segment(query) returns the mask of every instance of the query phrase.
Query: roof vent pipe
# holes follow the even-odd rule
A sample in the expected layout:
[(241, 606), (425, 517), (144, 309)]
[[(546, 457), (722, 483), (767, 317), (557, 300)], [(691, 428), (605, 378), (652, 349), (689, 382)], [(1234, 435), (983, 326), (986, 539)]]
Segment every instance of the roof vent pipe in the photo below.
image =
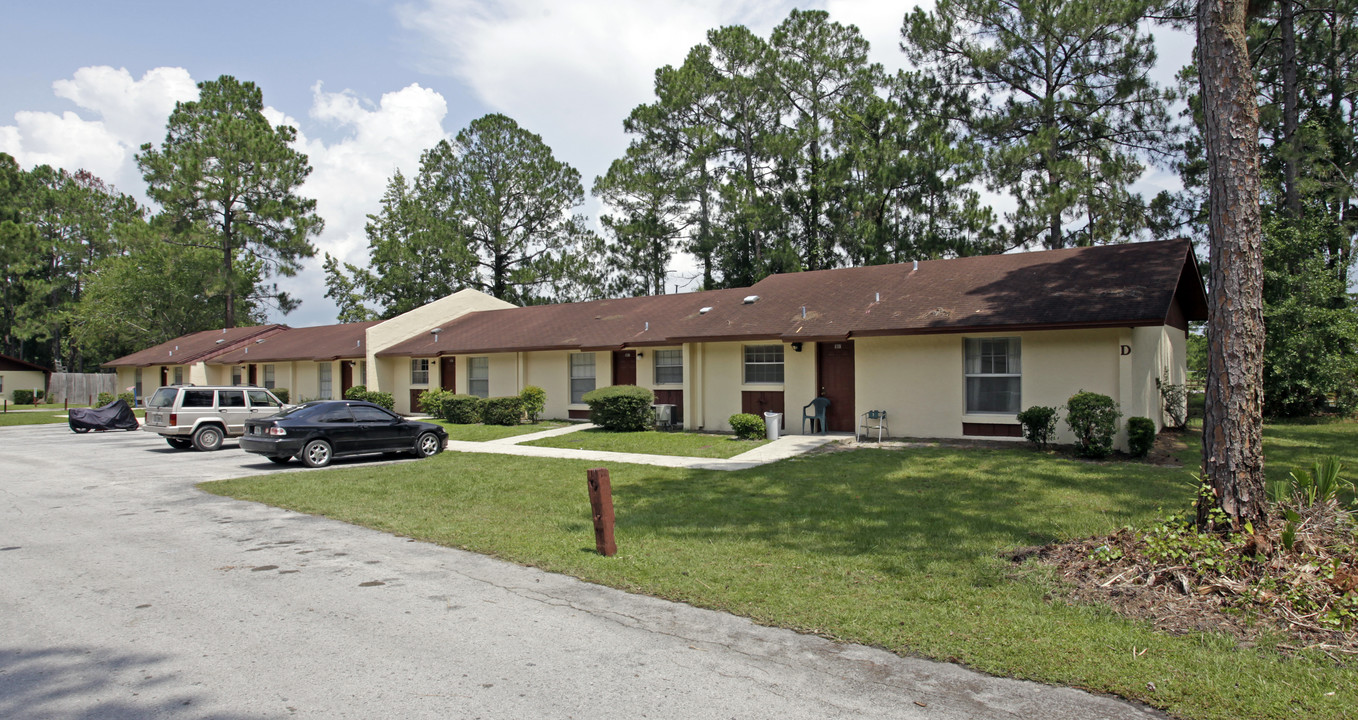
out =
[(919, 262), (918, 260), (914, 260), (913, 263), (913, 270), (916, 271), (918, 270)]
[(880, 293), (878, 292), (876, 293), (875, 294), (875, 301), (873, 302), (880, 302)]
[(802, 305), (801, 310), (801, 315), (802, 319), (806, 319), (806, 307)]
[(646, 321), (644, 331), (649, 331), (649, 323), (650, 322)]

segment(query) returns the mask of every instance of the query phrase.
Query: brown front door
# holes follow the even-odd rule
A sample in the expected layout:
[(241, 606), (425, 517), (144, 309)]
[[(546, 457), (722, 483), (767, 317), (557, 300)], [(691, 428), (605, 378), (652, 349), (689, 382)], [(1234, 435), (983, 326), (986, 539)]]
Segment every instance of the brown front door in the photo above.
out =
[(160, 386), (166, 386), (169, 384), (168, 379), (169, 376), (167, 367), (162, 366), (160, 369)]
[(426, 390), (420, 389), (410, 389), (410, 407), (412, 413), (420, 413), (425, 412), (419, 402), (419, 396)]
[(256, 379), (257, 365), (251, 363), (248, 367), (248, 384), (251, 386), (256, 386), (257, 384)]
[(787, 420), (784, 405), (784, 393), (780, 391), (742, 391), (741, 405), (743, 413), (753, 414), (764, 420), (764, 413), (769, 412), (783, 413), (782, 424), (782, 429), (787, 428)]
[(853, 341), (817, 342), (817, 363), (819, 383), (819, 395), (831, 400), (827, 412), (827, 426), (828, 431), (851, 432), (856, 430), (854, 386), (855, 382)]
[(455, 392), (455, 372), (456, 364), (454, 356), (445, 356), (440, 359), (440, 368), (441, 388), (451, 392)]
[(613, 385), (636, 385), (636, 350), (625, 350), (612, 353), (612, 369)]
[[(344, 397), (347, 392), (353, 385), (353, 361), (340, 361), (341, 371), (341, 393), (340, 397)], [(254, 384), (254, 370), (252, 365), (251, 370), (251, 384)]]

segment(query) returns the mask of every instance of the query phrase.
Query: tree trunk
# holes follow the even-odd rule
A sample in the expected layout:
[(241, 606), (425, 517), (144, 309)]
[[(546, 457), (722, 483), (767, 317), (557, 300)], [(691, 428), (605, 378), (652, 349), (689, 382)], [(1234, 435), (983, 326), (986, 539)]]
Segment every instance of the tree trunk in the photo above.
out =
[(1210, 171), (1210, 288), (1207, 335), (1209, 339), (1203, 443), (1203, 483), (1213, 496), (1199, 499), (1197, 513), (1200, 526), (1211, 525), (1213, 508), (1223, 511), (1235, 529), (1248, 520), (1259, 530), (1267, 522), (1262, 444), (1262, 380), (1264, 337), (1262, 306), (1262, 270), (1258, 125), (1255, 85), (1245, 38), (1247, 0), (1200, 0), (1197, 11), (1200, 88), (1205, 118), (1206, 153)]
[(1295, 0), (1280, 0), (1280, 31), (1282, 46), (1283, 120), (1284, 148), (1282, 148), (1283, 158), (1285, 203), (1288, 214), (1295, 221), (1300, 219), (1301, 207), (1298, 184), (1298, 163), (1300, 154), (1299, 115), (1298, 65), (1296, 48), (1295, 13)]

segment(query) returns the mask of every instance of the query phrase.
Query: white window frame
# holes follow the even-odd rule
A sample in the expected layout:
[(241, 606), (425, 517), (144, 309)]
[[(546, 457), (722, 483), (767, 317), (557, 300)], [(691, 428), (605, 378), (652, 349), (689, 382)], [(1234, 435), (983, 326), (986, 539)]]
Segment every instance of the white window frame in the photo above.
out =
[(143, 369), (139, 367), (134, 369), (134, 390), (135, 396), (139, 398), (143, 396)]
[[(964, 394), (965, 412), (969, 415), (1015, 415), (1022, 410), (1022, 350), (1020, 337), (981, 337), (977, 338), (964, 338)], [(1013, 409), (983, 409), (973, 406), (973, 380), (978, 383), (988, 379), (1004, 379), (1017, 381), (1018, 391), (1014, 394)], [(994, 345), (997, 341), (1006, 344), (1003, 356), (994, 352)], [(996, 372), (996, 360), (1004, 358), (1002, 371)]]
[(468, 357), (467, 362), (467, 380), (468, 394), (483, 398), (489, 397), (489, 356), (480, 356), (478, 357)]
[(238, 365), (233, 365), (231, 371), (231, 385), (236, 386), (241, 385), (243, 381), (243, 367)]
[(174, 368), (173, 379), (174, 377), (173, 384), (176, 385), (183, 385), (183, 366), (177, 366)]
[(426, 358), (411, 358), (411, 386), (425, 386), (429, 385), (429, 360)]
[(597, 376), (596, 353), (591, 352), (587, 353), (573, 353), (569, 355), (569, 364), (568, 381), (571, 399), (571, 404), (584, 404), (583, 396), (597, 387)]
[(317, 367), (318, 373), (318, 399), (335, 399), (332, 394), (333, 390), (333, 369), (331, 363), (319, 363)]
[[(742, 349), (742, 355), (743, 383), (747, 385), (782, 385), (785, 381), (785, 347), (781, 344), (764, 344), (760, 345), (745, 345)], [(763, 368), (776, 368), (777, 379), (750, 379), (750, 371), (752, 367)], [(771, 359), (774, 354), (776, 349), (777, 361)], [(755, 353), (755, 359), (751, 359), (751, 353)]]
[(263, 386), (267, 389), (273, 389), (276, 384), (276, 378), (275, 365), (271, 364), (265, 364), (263, 367)]
[[(662, 349), (653, 351), (654, 381), (655, 385), (683, 385), (683, 349)], [(669, 371), (678, 369), (678, 378), (673, 380), (661, 380), (662, 369)]]

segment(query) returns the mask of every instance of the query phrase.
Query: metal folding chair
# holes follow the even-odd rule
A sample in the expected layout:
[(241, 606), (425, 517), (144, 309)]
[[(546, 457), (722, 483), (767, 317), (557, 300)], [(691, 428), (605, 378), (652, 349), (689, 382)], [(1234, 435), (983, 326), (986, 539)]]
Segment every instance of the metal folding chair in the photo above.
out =
[(884, 433), (889, 437), (889, 431), (887, 427), (887, 411), (883, 410), (869, 410), (862, 415), (862, 422), (860, 425), (861, 435), (865, 441), (871, 430), (877, 430), (877, 440), (880, 444)]

